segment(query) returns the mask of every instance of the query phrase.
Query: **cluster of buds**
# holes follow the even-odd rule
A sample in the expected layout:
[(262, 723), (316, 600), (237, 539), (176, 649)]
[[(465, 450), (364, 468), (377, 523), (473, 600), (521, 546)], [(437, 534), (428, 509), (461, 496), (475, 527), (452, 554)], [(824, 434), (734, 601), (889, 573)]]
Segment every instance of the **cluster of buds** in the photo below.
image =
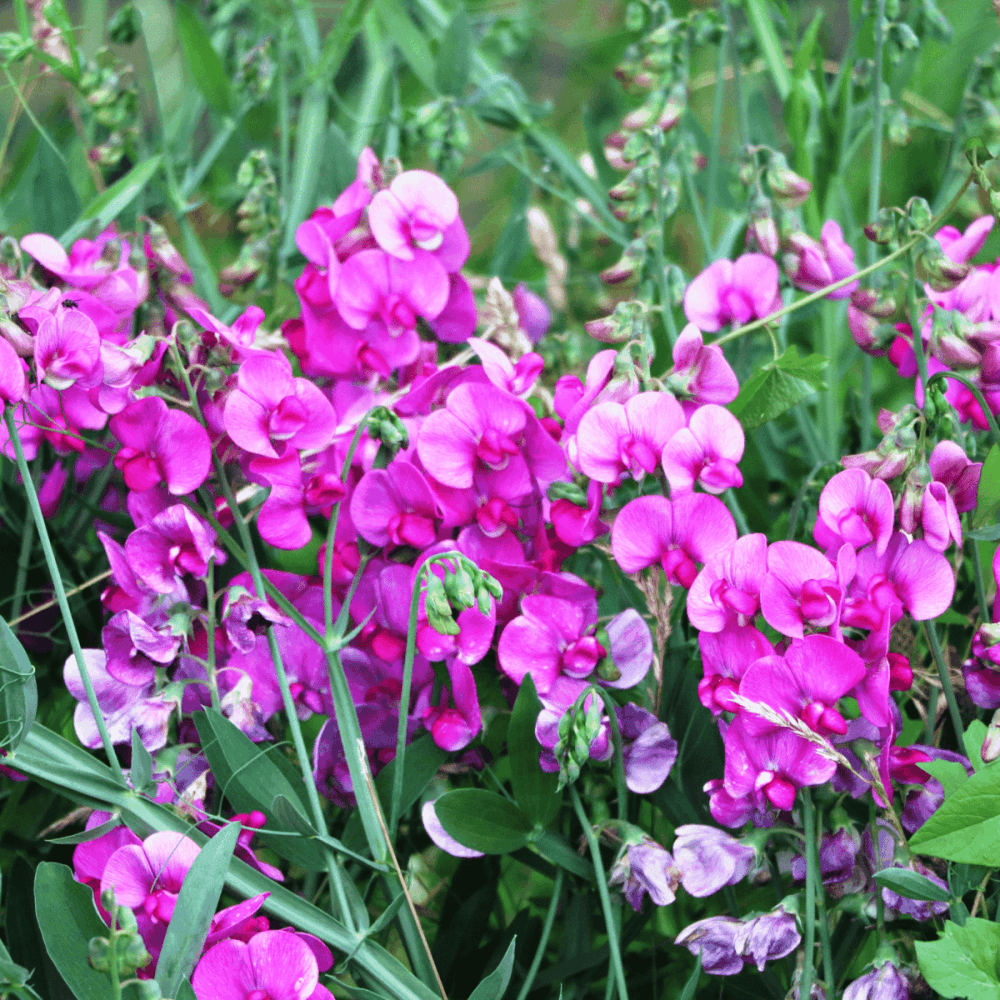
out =
[(436, 171), (446, 176), (454, 175), (462, 168), (470, 141), (470, 137), (463, 110), (453, 97), (445, 96), (422, 106), (415, 113), (411, 129), (413, 142), (425, 149)]
[(447, 556), (429, 561), (426, 570), (423, 596), (428, 624), (441, 635), (460, 635), (460, 628), (453, 615), (459, 615), (465, 610), (476, 608), (484, 615), (490, 613), (491, 599), (498, 600), (502, 597), (502, 587), (495, 578), (478, 567), (475, 562), (462, 555), (450, 552)]
[(103, 48), (88, 65), (81, 77), (79, 87), (86, 106), (90, 111), (93, 123), (106, 133), (102, 141), (88, 151), (88, 155), (91, 161), (105, 168), (115, 167), (124, 159), (135, 160), (139, 133), (138, 98), (132, 66)]
[(237, 182), (246, 193), (237, 210), (237, 229), (247, 235), (236, 261), (220, 272), (220, 292), (227, 296), (254, 280), (267, 266), (277, 245), (280, 229), (280, 200), (276, 179), (263, 150), (255, 150), (248, 155), (237, 171)]
[[(95, 971), (109, 973), (116, 970), (118, 980), (131, 977), (151, 963), (152, 957), (146, 949), (134, 912), (127, 907), (116, 905), (114, 889), (108, 887), (101, 895), (101, 906), (111, 916), (110, 933), (108, 937), (95, 936), (88, 943), (88, 962)], [(153, 995), (159, 995), (157, 989)]]

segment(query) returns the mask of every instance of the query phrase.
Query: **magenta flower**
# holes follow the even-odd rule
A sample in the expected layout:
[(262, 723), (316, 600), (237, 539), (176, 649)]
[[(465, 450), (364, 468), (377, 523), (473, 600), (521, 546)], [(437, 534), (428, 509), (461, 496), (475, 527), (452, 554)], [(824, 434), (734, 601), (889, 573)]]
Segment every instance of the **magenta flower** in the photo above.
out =
[(691, 624), (700, 631), (719, 632), (729, 624), (742, 626), (751, 623), (760, 609), (760, 592), (767, 570), (767, 540), (764, 534), (753, 534), (744, 536), (710, 556), (692, 585), (687, 599), (687, 612)]
[(845, 548), (846, 579), (842, 581), (837, 568), (823, 554), (807, 545), (791, 541), (780, 541), (770, 544), (767, 554), (767, 572), (761, 586), (760, 597), (761, 611), (767, 623), (784, 635), (801, 638), (805, 628), (820, 630), (837, 626), (845, 584), (854, 576), (853, 549)]
[(485, 494), (511, 500), (544, 488), (565, 473), (565, 460), (562, 450), (543, 428), (524, 403), (492, 385), (472, 385), (465, 382), (450, 392), (445, 407), (430, 414), (421, 427), (417, 441), (417, 453), (426, 472), (444, 486), (466, 490), (476, 482)]
[(546, 302), (539, 296), (533, 292), (522, 282), (516, 285), (512, 293), (514, 306), (518, 314), (519, 326), (527, 335), (529, 340), (534, 344), (541, 340), (548, 331), (551, 324), (551, 312)]
[(423, 550), (437, 541), (440, 518), (433, 494), (424, 476), (415, 466), (398, 457), (384, 469), (374, 469), (365, 473), (352, 493), (350, 505), (351, 518), (359, 534), (371, 544), (381, 547), (407, 545)]
[(448, 302), (450, 287), (447, 274), (434, 258), (424, 250), (418, 250), (413, 258), (408, 260), (396, 258), (380, 250), (362, 250), (347, 259), (343, 264), (335, 302), (341, 316), (347, 325), (357, 330), (363, 330), (374, 320), (380, 321), (392, 336), (415, 328), (417, 316), (432, 320), (439, 316)]
[(155, 628), (130, 610), (123, 610), (112, 617), (102, 632), (102, 641), (107, 657), (106, 667), (109, 675), (126, 684), (144, 686), (155, 680), (156, 666), (166, 666), (175, 659), (182, 643), (181, 637), (173, 634), (168, 628)]
[(601, 482), (615, 484), (628, 472), (636, 479), (654, 471), (667, 443), (685, 424), (682, 408), (673, 396), (666, 392), (644, 392), (632, 397), (624, 404), (610, 401), (591, 407), (580, 421), (577, 433), (577, 467), (586, 475)]
[(714, 827), (696, 824), (677, 826), (673, 848), (674, 860), (682, 872), (681, 882), (688, 893), (696, 897), (703, 898), (711, 895), (725, 886), (737, 884), (745, 878), (756, 861), (756, 852), (753, 847), (741, 843), (729, 834)]
[(695, 324), (690, 323), (681, 331), (673, 348), (674, 373), (669, 377), (668, 388), (689, 398), (699, 405), (710, 403), (725, 405), (735, 400), (739, 392), (739, 385), (735, 374), (726, 360), (721, 348), (714, 345), (704, 346), (702, 333)]
[(437, 705), (429, 704), (420, 711), (421, 720), (438, 746), (450, 752), (464, 749), (482, 730), (482, 717), (475, 682), (470, 667), (456, 655), (446, 660), (450, 683), (449, 687), (444, 687)]
[(179, 410), (170, 409), (160, 397), (151, 396), (135, 401), (110, 419), (110, 429), (122, 444), (114, 460), (115, 466), (122, 471), (129, 490), (144, 491), (164, 481), (172, 494), (178, 496), (194, 492), (203, 484), (209, 473), (211, 462), (211, 446), (206, 431), (193, 417)]
[[(74, 879), (94, 889), (95, 901), (100, 906), (100, 884), (107, 862), (119, 848), (132, 845), (141, 845), (142, 841), (123, 824), (112, 829), (93, 840), (78, 844), (73, 851)], [(87, 832), (112, 819), (110, 813), (96, 810), (88, 818), (85, 825)]]
[(681, 872), (674, 859), (662, 846), (644, 835), (639, 843), (628, 843), (609, 873), (608, 886), (621, 886), (622, 894), (637, 913), (641, 910), (644, 896), (648, 893), (655, 906), (665, 906), (674, 902), (676, 889), (680, 882)]
[[(170, 716), (179, 708), (178, 697), (156, 692), (153, 682), (143, 686), (124, 684), (110, 675), (107, 670), (104, 650), (83, 650), (86, 667), (94, 687), (100, 709), (113, 744), (126, 744), (130, 742), (133, 729), (137, 730), (144, 745), (151, 753), (166, 746)], [(64, 684), (78, 703), (74, 713), (74, 727), (77, 737), (84, 746), (95, 749), (101, 746), (101, 738), (89, 703), (75, 656), (71, 655), (65, 662), (63, 673)]]
[(838, 472), (830, 479), (820, 495), (817, 521), (813, 531), (816, 543), (828, 551), (838, 548), (843, 541), (858, 549), (875, 541), (877, 553), (883, 554), (892, 534), (894, 523), (894, 504), (892, 494), (887, 484), (881, 479), (873, 479), (863, 469), (857, 468)]
[(23, 400), (27, 395), (26, 366), (9, 342), (0, 336), (0, 403), (17, 403)]
[(729, 488), (742, 486), (743, 478), (738, 468), (738, 463), (743, 455), (745, 444), (744, 432), (740, 423), (727, 409), (714, 404), (705, 404), (693, 412), (687, 426), (677, 431), (666, 444), (662, 453), (662, 464), (670, 485), (672, 497), (691, 492), (696, 484), (711, 494), (718, 494)]
[(763, 657), (774, 655), (774, 648), (766, 637), (753, 626), (736, 627), (731, 625), (716, 633), (701, 631), (698, 637), (704, 675), (698, 686), (699, 700), (717, 716), (724, 711), (737, 712), (738, 706), (734, 699), (739, 690), (740, 682), (752, 663)]
[(752, 319), (765, 317), (780, 306), (778, 286), (779, 273), (777, 264), (770, 258), (760, 254), (744, 254), (735, 261), (717, 260), (689, 283), (683, 299), (686, 318), (701, 331), (714, 332), (729, 324), (743, 325)]
[[(789, 240), (791, 251), (785, 255), (785, 269), (795, 286), (807, 292), (817, 291), (856, 272), (853, 249), (844, 241), (842, 229), (836, 221), (828, 219), (822, 226), (820, 243), (801, 233), (793, 233)], [(827, 295), (829, 299), (846, 299), (858, 286), (858, 282), (853, 282)]]
[[(798, 719), (822, 736), (847, 734), (847, 723), (835, 707), (840, 699), (865, 677), (866, 667), (860, 656), (845, 645), (826, 636), (814, 635), (793, 640), (783, 656), (770, 655), (757, 660), (750, 666), (741, 682), (739, 692), (741, 698), (763, 704), (794, 719)], [(766, 733), (777, 728), (774, 724), (744, 707), (743, 726), (748, 734)]]
[(512, 363), (506, 353), (494, 344), (472, 336), (468, 341), (470, 346), (475, 351), (490, 382), (515, 396), (524, 397), (529, 394), (544, 366), (544, 362), (540, 355), (533, 352), (523, 355), (516, 363)]
[(637, 573), (659, 561), (670, 584), (690, 587), (697, 576), (696, 563), (705, 563), (718, 552), (735, 543), (737, 536), (735, 522), (723, 503), (716, 498), (698, 494), (688, 494), (671, 500), (661, 496), (644, 496), (631, 501), (619, 512), (613, 525), (611, 541), (615, 560), (625, 573)]
[[(945, 486), (953, 501), (958, 514), (975, 509), (982, 467), (982, 463), (974, 463), (970, 461), (961, 446), (949, 439), (938, 443), (933, 450), (928, 463), (933, 479)], [(992, 225), (992, 217), (988, 217)]]
[(730, 725), (725, 736), (725, 791), (734, 798), (751, 797), (765, 805), (764, 800), (783, 812), (792, 809), (798, 787), (824, 784), (836, 772), (836, 764), (820, 754), (816, 745), (786, 729), (778, 729), (768, 733), (751, 735), (745, 725), (746, 717), (740, 713)]
[(333, 1000), (333, 994), (319, 983), (319, 967), (314, 952), (300, 935), (280, 930), (268, 930), (256, 934), (247, 942), (231, 939), (224, 940), (210, 948), (199, 961), (193, 973), (191, 983), (198, 1000)]
[(735, 946), (735, 934), (742, 929), (743, 924), (739, 919), (726, 916), (714, 916), (695, 922), (684, 929), (675, 939), (675, 944), (688, 948), (692, 954), (701, 956), (703, 971), (711, 975), (735, 975), (742, 971), (744, 963)]
[(576, 548), (588, 543), (606, 533), (610, 529), (600, 519), (604, 490), (604, 485), (592, 480), (587, 489), (587, 507), (584, 508), (567, 499), (558, 499), (550, 504), (549, 517), (558, 538), (566, 544)]
[(35, 335), (34, 356), (38, 376), (58, 391), (77, 383), (83, 388), (91, 388), (101, 383), (103, 372), (101, 361), (101, 339), (95, 323), (79, 309), (59, 309), (55, 313), (44, 317)]
[(917, 622), (937, 617), (950, 607), (955, 587), (954, 574), (946, 558), (921, 540), (908, 541), (905, 535), (897, 531), (892, 537), (884, 553), (879, 556), (874, 545), (870, 545), (858, 553), (856, 574), (844, 601), (841, 622), (848, 626), (875, 630), (880, 628), (886, 619), (892, 626), (907, 612)]
[(956, 263), (966, 263), (976, 255), (984, 244), (994, 225), (994, 217), (990, 215), (977, 218), (968, 226), (964, 234), (952, 226), (945, 226), (938, 230), (935, 237), (948, 257)]
[(441, 178), (427, 171), (411, 170), (399, 174), (386, 189), (376, 193), (368, 207), (368, 219), (372, 234), (383, 250), (401, 260), (412, 261), (421, 250), (432, 254), (447, 273), (455, 273), (462, 267), (469, 254), (469, 240), (459, 214), (458, 199)]
[(169, 594), (175, 591), (182, 576), (188, 573), (201, 579), (207, 572), (209, 560), (214, 560), (217, 564), (225, 561), (225, 554), (215, 543), (215, 535), (212, 529), (183, 504), (176, 504), (157, 514), (146, 524), (136, 529), (125, 542), (125, 552), (128, 562), (136, 577), (152, 590), (161, 594)]
[(306, 379), (293, 377), (291, 366), (284, 356), (260, 354), (250, 357), (240, 366), (237, 376), (237, 387), (226, 400), (224, 415), (226, 431), (238, 446), (254, 454), (277, 458), (289, 448), (318, 451), (332, 443), (337, 422), (333, 407), (318, 387)]
[[(962, 531), (960, 518), (953, 499), (943, 482), (932, 481), (923, 489), (919, 509), (919, 523), (924, 541), (937, 552), (944, 552), (953, 541), (960, 549), (962, 542)], [(904, 531), (907, 527), (903, 515), (903, 506), (901, 503), (900, 516), (900, 524)], [(912, 533), (916, 525), (909, 529)]]

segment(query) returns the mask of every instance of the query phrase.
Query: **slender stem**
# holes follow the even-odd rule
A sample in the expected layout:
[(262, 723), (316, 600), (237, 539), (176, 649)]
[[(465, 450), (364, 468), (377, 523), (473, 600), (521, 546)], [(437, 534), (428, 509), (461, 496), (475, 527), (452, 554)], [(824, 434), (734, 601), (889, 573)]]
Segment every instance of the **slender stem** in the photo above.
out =
[(969, 543), (973, 565), (973, 573), (976, 591), (979, 614), (981, 623), (986, 623), (990, 621), (987, 593), (981, 556), (977, 540), (969, 538), (965, 540)]
[(618, 815), (620, 820), (626, 821), (628, 812), (627, 805), (627, 784), (624, 763), (622, 737), (613, 699), (607, 691), (595, 685), (592, 689), (597, 692), (604, 702), (609, 718), (609, 722), (612, 732), (612, 740), (614, 751)]
[(814, 974), (814, 951), (817, 879), (819, 873), (816, 857), (816, 838), (814, 810), (809, 789), (804, 787), (801, 791), (804, 824), (806, 872), (804, 926), (804, 952), (799, 991), (799, 996), (807, 998), (811, 996)]
[[(18, 558), (17, 569), (11, 614), (12, 623), (20, 619), (23, 605), (34, 537), (34, 520), (26, 518), (23, 526), (21, 546)], [(39, 471), (39, 464), (36, 459), (33, 476), (37, 476)], [(38, 484), (36, 480), (33, 484), (37, 492)]]
[(750, 132), (747, 106), (745, 94), (742, 83), (742, 67), (740, 62), (730, 8), (728, 0), (721, 0), (721, 10), (726, 24), (728, 43), (730, 48), (733, 71), (733, 80), (736, 97), (737, 118), (741, 144), (746, 145), (749, 141)]
[(206, 576), (206, 587), (207, 591), (206, 604), (207, 619), (206, 623), (207, 631), (207, 669), (210, 685), (210, 694), (212, 706), (216, 711), (221, 711), (216, 670), (216, 605), (214, 583), (214, 558), (209, 558)]
[(819, 848), (823, 834), (823, 828), (821, 807), (816, 806), (817, 828), (816, 836), (808, 849), (815, 854), (815, 869), (818, 874), (817, 889), (817, 918), (823, 959), (824, 977), (827, 987), (828, 1000), (835, 1000), (835, 989), (834, 970), (829, 923), (826, 902), (826, 895), (822, 880), (822, 873), (819, 856)]
[(924, 623), (931, 652), (936, 664), (954, 729), (958, 748), (962, 755), (968, 757), (964, 737), (964, 729), (960, 713), (935, 624), (932, 619)]
[(46, 561), (72, 651), (76, 660), (86, 695), (110, 766), (118, 781), (124, 786), (126, 782), (101, 710), (83, 653), (66, 594), (60, 570), (56, 559), (38, 497), (24, 453), (14, 418), (14, 408), (8, 405), (4, 411), (4, 418), (10, 439), (14, 448), (17, 464)]
[[(26, 612), (8, 621), (8, 625), (12, 628), (31, 617), (58, 604), (56, 598), (40, 604), (33, 606)], [(67, 591), (66, 596), (71, 597), (108, 578), (112, 575), (112, 571), (109, 569), (93, 577), (81, 584)]]
[(771, 853), (767, 853), (766, 856), (776, 903), (780, 903), (785, 894), (782, 876), (775, 857)]
[(556, 915), (561, 895), (565, 871), (559, 867), (556, 872), (551, 898), (536, 951), (522, 986), (515, 1000), (526, 1000), (541, 965)]
[(687, 169), (683, 171), (685, 188), (698, 231), (703, 245), (705, 260), (711, 260), (712, 254), (711, 237), (702, 207), (698, 195), (691, 170)]
[[(716, 76), (714, 88), (707, 182), (706, 217), (710, 233), (716, 206), (716, 194), (721, 153), (720, 151), (725, 90), (725, 76), (724, 71), (727, 61), (727, 43), (728, 39), (725, 35), (717, 45)], [(716, 256), (710, 251), (711, 257)]]
[(1000, 428), (979, 387), (964, 375), (949, 370), (938, 372), (928, 378), (926, 385), (929, 387), (935, 380), (954, 379), (962, 384), (973, 393), (982, 411), (997, 445), (1000, 446)]
[(750, 533), (750, 528), (744, 513), (736, 495), (736, 491), (730, 487), (724, 494), (723, 499), (733, 516), (740, 534), (743, 535)]
[(586, 837), (594, 867), (601, 904), (605, 920), (609, 944), (611, 971), (617, 980), (619, 1000), (628, 1000), (627, 990), (622, 961), (617, 927), (608, 891), (606, 875), (600, 853), (599, 845), (591, 824), (585, 812), (574, 784), (569, 789), (572, 805)]
[[(874, 35), (875, 39), (875, 60), (873, 90), (873, 108), (872, 121), (873, 129), (871, 162), (869, 176), (868, 222), (873, 222), (878, 214), (881, 187), (883, 123), (884, 114), (882, 99), (882, 86), (885, 16), (886, 0), (877, 0)], [(869, 265), (875, 262), (877, 255), (877, 245), (869, 241), (866, 257)]]
[(672, 348), (677, 338), (677, 332), (672, 311), (669, 288), (666, 275), (665, 234), (666, 221), (664, 217), (662, 195), (662, 150), (657, 150), (657, 169), (654, 205), (656, 220), (656, 238), (653, 242), (654, 249), (656, 273), (661, 309), (661, 317), (667, 337), (668, 345)]
[(917, 288), (915, 268), (915, 254), (911, 251), (907, 258), (908, 285), (907, 290), (907, 298), (914, 354), (916, 358), (919, 379), (924, 391), (924, 408), (929, 405), (929, 395), (928, 388), (929, 382), (927, 360), (924, 349), (922, 333), (922, 318), (917, 297)]

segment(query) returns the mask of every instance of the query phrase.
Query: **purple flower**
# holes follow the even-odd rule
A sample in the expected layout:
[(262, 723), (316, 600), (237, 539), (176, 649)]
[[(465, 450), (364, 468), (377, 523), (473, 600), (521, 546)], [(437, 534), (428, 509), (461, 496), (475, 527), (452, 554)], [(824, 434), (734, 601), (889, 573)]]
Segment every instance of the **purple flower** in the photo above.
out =
[(681, 881), (686, 891), (696, 897), (708, 897), (726, 885), (735, 885), (747, 876), (756, 859), (756, 852), (753, 847), (741, 843), (730, 835), (716, 828), (697, 824), (681, 825), (676, 829), (673, 850), (675, 862), (682, 872)]
[(993, 227), (994, 217), (990, 215), (977, 218), (968, 226), (964, 234), (960, 233), (958, 229), (952, 226), (945, 226), (938, 230), (935, 237), (948, 257), (956, 263), (965, 263), (972, 259), (981, 249)]
[(949, 439), (938, 443), (934, 448), (929, 460), (929, 467), (934, 480), (944, 485), (952, 498), (956, 511), (962, 513), (975, 509), (982, 467), (982, 463), (974, 463), (970, 461), (961, 446)]
[(187, 573), (199, 578), (205, 577), (210, 559), (217, 564), (225, 562), (225, 555), (215, 543), (215, 532), (187, 507), (181, 504), (176, 504), (156, 514), (148, 523), (136, 529), (127, 539), (124, 547), (127, 560), (136, 577), (152, 590), (161, 594), (170, 594), (176, 590), (179, 579)]
[[(668, 776), (677, 758), (678, 745), (671, 735), (667, 724), (656, 719), (654, 715), (638, 705), (628, 703), (616, 709), (623, 745), (623, 760), (627, 788), (635, 794), (648, 794), (661, 787)], [(640, 621), (641, 626), (645, 629), (645, 624)]]
[[(835, 220), (827, 220), (822, 226), (820, 243), (803, 233), (793, 233), (789, 240), (791, 252), (785, 255), (785, 269), (795, 286), (807, 292), (817, 291), (856, 272), (853, 249), (844, 241), (842, 229)], [(846, 299), (858, 286), (858, 282), (852, 282), (844, 287), (828, 294), (827, 299)]]
[(359, 534), (373, 545), (382, 547), (406, 545), (423, 550), (437, 541), (440, 518), (434, 496), (423, 474), (410, 462), (397, 458), (384, 469), (374, 469), (366, 472), (352, 493), (350, 504), (351, 518)]
[(27, 386), (25, 374), (25, 365), (7, 340), (0, 336), (0, 403), (17, 403), (23, 400), (27, 394)]
[(506, 353), (494, 344), (476, 337), (470, 337), (469, 344), (479, 357), (484, 371), (491, 382), (500, 388), (522, 398), (529, 394), (544, 366), (544, 362), (540, 355), (533, 352), (524, 355), (513, 364)]
[(703, 971), (711, 975), (735, 975), (742, 971), (744, 962), (735, 945), (736, 934), (742, 930), (743, 925), (740, 920), (726, 916), (715, 916), (697, 922), (688, 926), (675, 939), (675, 944), (686, 947), (694, 955), (701, 955)]
[(34, 358), (38, 375), (56, 390), (63, 390), (76, 383), (85, 388), (93, 388), (102, 381), (103, 369), (101, 362), (101, 339), (95, 323), (80, 310), (59, 308), (56, 313), (46, 315), (39, 324), (35, 337)]
[(515, 286), (512, 295), (514, 306), (518, 314), (519, 324), (533, 344), (541, 340), (548, 331), (551, 324), (551, 312), (544, 299), (533, 292), (522, 282)]
[(858, 979), (848, 985), (843, 995), (843, 1000), (909, 1000), (910, 992), (908, 980), (892, 962), (887, 961), (870, 970)]
[(673, 902), (681, 873), (670, 854), (660, 845), (644, 835), (640, 843), (629, 843), (611, 870), (608, 881), (610, 886), (621, 886), (623, 895), (636, 912), (641, 910), (643, 897), (647, 892), (655, 905), (664, 906)]
[(268, 930), (256, 934), (247, 942), (231, 939), (224, 940), (210, 948), (199, 961), (192, 976), (192, 987), (199, 1000), (329, 1000), (333, 1000), (333, 994), (319, 983), (319, 967), (314, 952), (300, 935), (280, 930)]
[(107, 670), (111, 676), (127, 684), (143, 686), (155, 680), (155, 667), (167, 665), (174, 660), (181, 646), (181, 637), (173, 634), (169, 629), (153, 627), (142, 618), (131, 611), (125, 610), (113, 616), (102, 632), (102, 643), (107, 654)]
[(734, 936), (734, 948), (746, 960), (756, 964), (758, 971), (763, 971), (767, 961), (782, 958), (792, 953), (802, 940), (797, 927), (795, 915), (779, 907), (770, 912), (743, 923)]

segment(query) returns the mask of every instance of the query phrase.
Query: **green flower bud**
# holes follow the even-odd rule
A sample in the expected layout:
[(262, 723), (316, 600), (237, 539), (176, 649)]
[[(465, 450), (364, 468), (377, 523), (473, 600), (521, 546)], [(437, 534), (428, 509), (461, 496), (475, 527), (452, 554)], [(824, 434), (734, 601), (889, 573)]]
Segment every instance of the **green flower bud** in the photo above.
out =
[(109, 938), (95, 937), (88, 942), (88, 962), (95, 971), (106, 973), (110, 971), (111, 963), (111, 952)]

